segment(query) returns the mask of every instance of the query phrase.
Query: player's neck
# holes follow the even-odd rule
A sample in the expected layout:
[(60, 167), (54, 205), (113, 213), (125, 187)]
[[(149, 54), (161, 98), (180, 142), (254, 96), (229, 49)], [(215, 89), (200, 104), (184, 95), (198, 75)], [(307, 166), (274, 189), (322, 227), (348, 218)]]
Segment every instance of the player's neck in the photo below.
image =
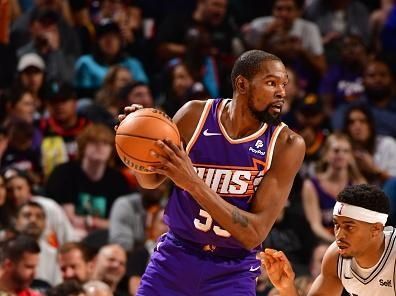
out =
[(253, 117), (249, 110), (237, 102), (238, 100), (234, 98), (224, 108), (220, 118), (223, 125), (226, 130), (228, 135), (232, 138), (236, 139), (245, 137), (254, 133), (262, 127), (262, 123)]
[(379, 261), (383, 254), (385, 247), (385, 235), (382, 235), (381, 239), (378, 239), (375, 244), (371, 247), (367, 249), (367, 250), (362, 256), (356, 257), (355, 258), (356, 261), (361, 268), (370, 268), (376, 265)]

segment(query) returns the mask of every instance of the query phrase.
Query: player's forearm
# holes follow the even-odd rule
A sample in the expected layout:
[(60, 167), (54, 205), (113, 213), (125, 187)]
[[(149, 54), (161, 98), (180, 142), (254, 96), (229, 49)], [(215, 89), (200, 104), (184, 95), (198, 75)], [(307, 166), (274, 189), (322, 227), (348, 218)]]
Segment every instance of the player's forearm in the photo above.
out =
[[(259, 223), (258, 219), (255, 214), (244, 211), (225, 201), (206, 185), (201, 179), (197, 179), (188, 191), (204, 210), (208, 212), (211, 216), (223, 229), (227, 231), (247, 249), (252, 249), (261, 244), (264, 238), (269, 231), (268, 223)], [(259, 233), (256, 229), (264, 230), (266, 234)]]

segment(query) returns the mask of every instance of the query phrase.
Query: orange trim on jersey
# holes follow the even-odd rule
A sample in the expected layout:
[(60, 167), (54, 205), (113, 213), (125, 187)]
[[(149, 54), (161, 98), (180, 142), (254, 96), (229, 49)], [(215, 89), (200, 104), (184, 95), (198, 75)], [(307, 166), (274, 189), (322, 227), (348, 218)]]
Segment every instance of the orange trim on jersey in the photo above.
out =
[(262, 135), (266, 130), (268, 126), (265, 122), (263, 126), (254, 133), (248, 136), (238, 139), (232, 139), (227, 133), (224, 127), (221, 122), (221, 115), (225, 106), (227, 102), (231, 100), (232, 99), (227, 99), (222, 101), (220, 106), (218, 110), (217, 116), (218, 124), (222, 133), (229, 143), (234, 144), (238, 144), (250, 141), (255, 139)]
[(282, 123), (274, 130), (274, 132), (270, 140), (270, 143), (268, 147), (267, 152), (266, 162), (267, 166), (266, 165), (265, 171), (268, 171), (270, 168), (271, 164), (276, 141), (282, 129), (287, 126), (286, 124)]
[(213, 99), (209, 99), (206, 103), (203, 111), (200, 118), (196, 128), (191, 138), (186, 147), (186, 152), (188, 155), (197, 140), (205, 123), (211, 107), (212, 106), (214, 101)]
[(261, 160), (254, 158), (253, 159), (253, 166), (235, 166), (221, 165), (205, 164), (193, 163), (193, 166), (196, 167), (214, 168), (227, 169), (232, 169), (239, 170), (237, 169), (244, 170), (258, 170), (258, 164), (261, 164), (265, 169), (266, 165), (266, 162), (264, 162)]

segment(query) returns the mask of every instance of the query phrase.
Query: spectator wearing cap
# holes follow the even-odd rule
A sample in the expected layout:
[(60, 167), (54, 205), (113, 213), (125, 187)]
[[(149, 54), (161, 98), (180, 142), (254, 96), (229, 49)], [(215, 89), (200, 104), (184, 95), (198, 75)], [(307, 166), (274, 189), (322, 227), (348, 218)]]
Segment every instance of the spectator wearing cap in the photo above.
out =
[(297, 100), (295, 104), (295, 108), (292, 112), (291, 116), (294, 117), (290, 120), (293, 122), (292, 128), (300, 134), (304, 139), (307, 147), (306, 152), (306, 156), (301, 170), (302, 176), (311, 175), (314, 173), (314, 163), (319, 159), (320, 151), (326, 138), (330, 131), (330, 125), (328, 117), (324, 112), (322, 99), (315, 94), (308, 94), (302, 99)]
[(81, 238), (95, 230), (100, 231), (106, 230), (108, 226), (108, 218), (111, 207), (113, 203), (118, 196), (124, 195), (130, 192), (129, 186), (126, 180), (120, 172), (112, 167), (114, 148), (114, 130), (102, 124), (92, 123), (81, 132), (77, 138), (78, 150), (78, 157), (77, 161), (73, 161), (62, 164), (56, 167), (48, 178), (46, 189), (47, 194), (62, 205), (74, 227), (79, 233)]
[(62, 48), (61, 43), (63, 36), (60, 35), (59, 26), (59, 16), (56, 12), (49, 10), (38, 10), (32, 17), (32, 21), (30, 25), (32, 36), (31, 41), (22, 47), (17, 49), (17, 56), (20, 57), (24, 54), (33, 52), (38, 54), (42, 57), (46, 64), (46, 79), (50, 81), (54, 80), (67, 81), (71, 82), (73, 77), (73, 66), (77, 57)]
[(75, 75), (74, 79), (76, 87), (80, 91), (79, 96), (83, 96), (93, 98), (93, 94), (100, 88), (110, 67), (117, 64), (123, 66), (129, 70), (134, 80), (147, 83), (148, 79), (141, 63), (138, 59), (128, 56), (123, 49), (122, 39), (120, 29), (116, 23), (108, 22), (97, 26), (97, 39), (93, 54), (85, 55), (79, 58), (75, 65)]
[(77, 114), (77, 96), (72, 86), (67, 83), (54, 83), (50, 85), (46, 98), (49, 115), (49, 117), (41, 119), (40, 128), (43, 135), (43, 140), (41, 146), (43, 170), (45, 176), (48, 176), (55, 166), (70, 160), (76, 159), (77, 153), (77, 145), (75, 140), (77, 135), (89, 124), (89, 120)]
[(293, 46), (290, 50), (298, 51), (301, 58), (306, 59), (308, 63), (314, 67), (318, 73), (323, 74), (326, 68), (326, 63), (319, 29), (316, 24), (301, 18), (302, 8), (304, 1), (296, 0), (276, 0), (273, 5), (272, 12), (272, 16), (265, 16), (254, 19), (251, 23), (244, 27), (245, 37), (251, 48), (263, 48), (270, 39), (277, 38), (277, 35), (287, 35), (293, 38)]
[(68, 241), (75, 239), (75, 233), (65, 213), (59, 204), (58, 204), (52, 199), (42, 196), (34, 194), (31, 180), (27, 174), (22, 171), (14, 169), (9, 169), (4, 172), (5, 184), (7, 191), (7, 198), (13, 201), (13, 203), (16, 208), (29, 201), (33, 201), (39, 203), (45, 211), (46, 221), (45, 228), (40, 238), (55, 247)]
[(14, 83), (17, 88), (23, 88), (29, 90), (33, 96), (35, 100), (36, 109), (41, 111), (43, 108), (43, 93), (45, 85), (45, 62), (38, 54), (34, 53), (28, 53), (20, 57), (18, 62), (17, 69), (18, 75)]

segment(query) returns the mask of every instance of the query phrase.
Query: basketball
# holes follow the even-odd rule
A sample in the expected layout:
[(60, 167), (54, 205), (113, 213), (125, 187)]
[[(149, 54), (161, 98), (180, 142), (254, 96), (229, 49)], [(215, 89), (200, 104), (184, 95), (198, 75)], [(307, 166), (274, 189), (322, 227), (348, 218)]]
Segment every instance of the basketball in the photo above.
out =
[(117, 130), (115, 140), (116, 150), (123, 163), (128, 167), (137, 172), (146, 174), (153, 173), (146, 167), (160, 163), (157, 158), (150, 155), (150, 149), (161, 155), (160, 149), (154, 145), (155, 141), (168, 139), (180, 147), (180, 135), (177, 127), (170, 117), (162, 111), (152, 108), (142, 108), (128, 115), (120, 124)]

